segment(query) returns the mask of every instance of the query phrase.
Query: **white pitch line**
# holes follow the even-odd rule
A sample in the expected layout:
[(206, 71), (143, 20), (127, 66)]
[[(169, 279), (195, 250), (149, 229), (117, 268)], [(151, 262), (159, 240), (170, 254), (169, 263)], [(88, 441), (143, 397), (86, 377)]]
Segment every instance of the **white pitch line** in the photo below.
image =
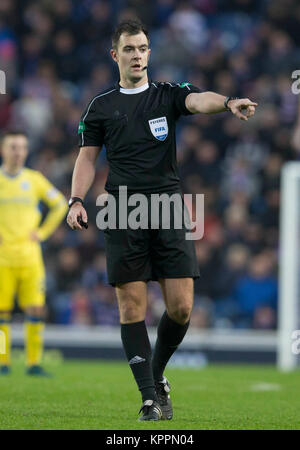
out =
[(263, 392), (266, 391), (278, 391), (282, 388), (281, 387), (279, 384), (271, 383), (260, 382), (262, 383), (257, 383), (252, 385), (250, 389), (252, 391), (258, 392), (259, 391)]

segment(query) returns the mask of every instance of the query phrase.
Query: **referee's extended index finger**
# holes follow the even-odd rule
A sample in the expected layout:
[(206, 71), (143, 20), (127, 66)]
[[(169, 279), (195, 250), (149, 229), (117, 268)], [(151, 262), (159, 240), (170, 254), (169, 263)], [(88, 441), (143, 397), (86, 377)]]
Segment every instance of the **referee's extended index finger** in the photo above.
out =
[(253, 102), (249, 101), (246, 100), (244, 103), (245, 104), (248, 106), (258, 106), (258, 103)]

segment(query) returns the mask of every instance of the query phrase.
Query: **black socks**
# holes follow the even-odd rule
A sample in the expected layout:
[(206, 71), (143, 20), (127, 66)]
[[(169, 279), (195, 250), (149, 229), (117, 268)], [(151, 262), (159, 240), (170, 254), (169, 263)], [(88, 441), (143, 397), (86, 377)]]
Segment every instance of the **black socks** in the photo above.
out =
[(127, 324), (121, 324), (121, 337), (126, 355), (138, 387), (141, 392), (143, 401), (148, 400), (158, 400), (156, 394), (154, 381), (162, 381), (164, 370), (170, 358), (184, 338), (189, 326), (189, 321), (183, 325), (179, 324), (171, 319), (165, 311), (158, 326), (157, 335), (157, 339), (153, 356), (152, 363), (151, 362), (152, 353), (147, 331), (145, 321)]
[(145, 323), (145, 321), (126, 324), (121, 324), (121, 337), (127, 358), (135, 379), (141, 392), (143, 401), (148, 400), (157, 400), (154, 383), (151, 362), (151, 356), (152, 352)]
[(159, 323), (157, 333), (157, 339), (153, 356), (152, 365), (154, 380), (157, 381), (161, 381), (163, 377), (163, 373), (166, 366), (169, 360), (179, 345), (182, 341), (188, 329), (190, 321), (183, 325), (179, 324), (171, 319), (165, 311)]

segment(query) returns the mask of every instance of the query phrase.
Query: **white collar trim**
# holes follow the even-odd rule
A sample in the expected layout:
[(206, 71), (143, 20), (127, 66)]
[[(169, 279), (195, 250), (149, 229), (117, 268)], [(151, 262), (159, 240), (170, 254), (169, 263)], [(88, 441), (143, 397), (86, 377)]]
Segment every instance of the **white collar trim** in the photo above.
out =
[(144, 91), (149, 88), (149, 84), (148, 82), (143, 85), (137, 88), (127, 89), (120, 87), (120, 92), (124, 94), (136, 94)]

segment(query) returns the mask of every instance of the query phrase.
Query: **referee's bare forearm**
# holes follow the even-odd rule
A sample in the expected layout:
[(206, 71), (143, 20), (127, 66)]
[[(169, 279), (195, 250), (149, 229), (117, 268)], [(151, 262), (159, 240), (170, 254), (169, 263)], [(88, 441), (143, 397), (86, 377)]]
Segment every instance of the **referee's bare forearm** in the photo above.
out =
[(185, 101), (187, 109), (191, 112), (195, 114), (196, 113), (200, 113), (211, 114), (220, 113), (226, 111), (224, 104), (226, 97), (222, 95), (212, 92), (209, 91), (201, 93), (192, 93), (187, 96)]
[(72, 180), (72, 184), (71, 197), (79, 197), (83, 199), (88, 191), (93, 182), (95, 175), (95, 165), (97, 157), (100, 151), (100, 147), (88, 146), (84, 147), (81, 147), (80, 152), (75, 163)]

